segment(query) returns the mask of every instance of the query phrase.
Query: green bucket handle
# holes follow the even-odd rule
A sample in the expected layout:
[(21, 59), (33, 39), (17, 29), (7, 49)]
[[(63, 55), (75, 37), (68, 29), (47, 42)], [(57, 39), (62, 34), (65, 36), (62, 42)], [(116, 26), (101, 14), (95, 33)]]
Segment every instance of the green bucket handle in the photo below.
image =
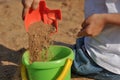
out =
[[(72, 64), (72, 59), (68, 58), (64, 68), (60, 75), (56, 80), (64, 80), (65, 77)], [(27, 78), (26, 69), (24, 65), (22, 63), (21, 68), (21, 74), (22, 80), (29, 80)]]

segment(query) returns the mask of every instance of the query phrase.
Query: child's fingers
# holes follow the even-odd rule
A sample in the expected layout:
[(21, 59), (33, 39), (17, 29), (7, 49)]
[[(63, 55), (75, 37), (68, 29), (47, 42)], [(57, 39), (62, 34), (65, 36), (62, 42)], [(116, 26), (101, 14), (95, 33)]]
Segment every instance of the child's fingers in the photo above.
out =
[(77, 37), (82, 37), (87, 36), (86, 29), (81, 30), (83, 31), (78, 32)]
[(26, 14), (29, 10), (29, 8), (25, 8), (23, 9), (22, 18), (24, 19)]
[(38, 7), (40, 0), (33, 0), (32, 7), (32, 9), (36, 9)]
[(24, 6), (23, 11), (22, 17), (24, 18), (26, 14), (31, 7), (33, 2), (33, 0), (22, 0), (23, 6)]

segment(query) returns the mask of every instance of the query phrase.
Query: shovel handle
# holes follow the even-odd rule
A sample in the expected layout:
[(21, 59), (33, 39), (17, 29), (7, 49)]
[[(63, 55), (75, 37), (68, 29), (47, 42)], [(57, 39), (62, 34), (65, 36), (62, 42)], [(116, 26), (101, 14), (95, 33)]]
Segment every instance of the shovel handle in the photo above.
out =
[(61, 74), (56, 80), (64, 80), (65, 77), (72, 64), (72, 60), (71, 59), (67, 59), (67, 61), (63, 70)]

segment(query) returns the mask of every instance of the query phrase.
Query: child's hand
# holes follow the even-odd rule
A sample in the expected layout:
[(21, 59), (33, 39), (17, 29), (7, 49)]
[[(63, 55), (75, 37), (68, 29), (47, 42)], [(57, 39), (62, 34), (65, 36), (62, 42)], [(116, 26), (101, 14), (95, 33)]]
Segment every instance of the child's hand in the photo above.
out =
[(40, 0), (22, 0), (23, 6), (24, 6), (23, 11), (23, 19), (24, 17), (25, 16), (27, 12), (30, 8), (35, 9), (38, 7)]
[(77, 37), (78, 36), (79, 37), (88, 36), (92, 36), (93, 37), (99, 35), (99, 34), (103, 29), (105, 25), (106, 20), (105, 22), (105, 16), (101, 14), (95, 14), (89, 17), (83, 22), (82, 26), (82, 30), (79, 32), (78, 33)]

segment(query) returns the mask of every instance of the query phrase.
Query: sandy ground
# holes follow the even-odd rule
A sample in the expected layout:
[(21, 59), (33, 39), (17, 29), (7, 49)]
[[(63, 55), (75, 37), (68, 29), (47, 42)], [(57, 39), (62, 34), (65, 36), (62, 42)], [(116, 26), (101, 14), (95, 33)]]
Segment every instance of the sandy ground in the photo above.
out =
[[(28, 35), (27, 35), (25, 30), (23, 21), (21, 16), (22, 14), (22, 9), (23, 7), (20, 0), (0, 0), (0, 80), (21, 80), (20, 75), (20, 66), (22, 53), (28, 48)], [(57, 32), (54, 36), (55, 40), (55, 44), (63, 45), (68, 46), (75, 44), (76, 36), (77, 32), (79, 31), (81, 22), (84, 20), (83, 13), (83, 0), (47, 0), (47, 5), (52, 9), (61, 9), (62, 13), (62, 19), (63, 20), (59, 21), (59, 25), (58, 34)], [(80, 76), (74, 76), (73, 75), (72, 80), (91, 80)]]

